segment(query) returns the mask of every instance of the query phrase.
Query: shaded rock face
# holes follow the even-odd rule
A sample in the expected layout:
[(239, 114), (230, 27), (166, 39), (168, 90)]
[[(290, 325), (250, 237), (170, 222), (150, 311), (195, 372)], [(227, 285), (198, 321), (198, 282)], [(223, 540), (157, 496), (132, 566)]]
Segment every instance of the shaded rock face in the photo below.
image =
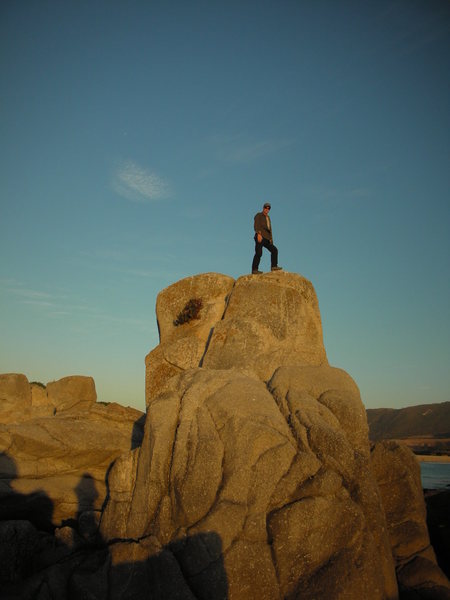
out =
[(371, 455), (372, 468), (376, 477), (382, 498), (388, 526), (389, 537), (396, 568), (400, 592), (404, 598), (425, 598), (450, 599), (450, 585), (448, 579), (438, 566), (435, 554), (430, 542), (426, 520), (426, 510), (420, 475), (420, 466), (410, 449), (404, 444), (394, 441), (386, 441), (375, 444)]
[(425, 498), (427, 511), (427, 524), (431, 542), (437, 556), (438, 563), (448, 578), (450, 575), (450, 490), (442, 490), (437, 492), (431, 491), (425, 494)]
[[(405, 544), (412, 553), (406, 531), (394, 525), (393, 511), (383, 509), (382, 473), (389, 461), (370, 453), (366, 415), (356, 384), (344, 371), (329, 366), (323, 344), (319, 309), (312, 285), (301, 276), (280, 272), (254, 277), (231, 278), (213, 273), (187, 278), (162, 291), (156, 302), (161, 344), (146, 357), (146, 418), (142, 442), (119, 450), (120, 418), (104, 413), (89, 394), (89, 386), (79, 385), (76, 402), (68, 393), (46, 394), (55, 415), (8, 425), (0, 433), (5, 453), (0, 459), (0, 491), (6, 501), (0, 540), (16, 545), (5, 573), (1, 574), (6, 597), (37, 598), (171, 599), (290, 599), (395, 600), (398, 596), (395, 566), (404, 591), (433, 593), (447, 589), (436, 580), (425, 589), (422, 579), (404, 586), (397, 549)], [(69, 476), (70, 464), (76, 465), (77, 481), (72, 481), (71, 496), (56, 502), (40, 487), (19, 488), (23, 479), (45, 475), (39, 482), (52, 478), (52, 469)], [(178, 325), (174, 324), (191, 300), (201, 300), (198, 317)], [(32, 519), (11, 510), (11, 497), (23, 506), (39, 506)], [(55, 514), (57, 506), (59, 518), (45, 534), (37, 515)], [(34, 390), (35, 411), (46, 410), (45, 394)], [(94, 420), (106, 428), (97, 434), (89, 426)], [(30, 564), (27, 544), (35, 550)], [(419, 531), (425, 516), (418, 511)], [(31, 460), (40, 450), (40, 461)]]

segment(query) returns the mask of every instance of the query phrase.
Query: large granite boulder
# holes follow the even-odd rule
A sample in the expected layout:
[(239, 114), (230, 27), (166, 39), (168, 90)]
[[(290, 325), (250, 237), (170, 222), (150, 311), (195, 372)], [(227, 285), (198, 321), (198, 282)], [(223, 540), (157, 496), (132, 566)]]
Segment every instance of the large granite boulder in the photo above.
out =
[[(136, 443), (136, 414), (96, 404), (89, 381), (64, 381), (41, 390), (32, 389), (30, 402), (24, 383), (7, 381), (7, 387), (24, 387), (23, 404), (32, 403), (25, 420), (0, 427), (0, 442), (5, 450), (0, 459), (0, 515), (6, 523), (0, 535), (17, 546), (2, 576), (5, 597), (37, 600), (42, 598), (161, 599), (268, 600), (272, 599), (397, 600), (396, 568), (403, 598), (446, 598), (446, 583), (445, 578), (438, 580), (426, 536), (415, 464), (403, 459), (407, 482), (413, 481), (412, 517), (389, 497), (390, 485), (397, 499), (401, 457), (383, 450), (370, 451), (366, 415), (357, 386), (348, 374), (327, 364), (317, 300), (312, 284), (299, 275), (281, 272), (234, 279), (213, 273), (189, 277), (162, 291), (156, 303), (161, 344), (146, 357), (146, 416), (142, 444)], [(26, 539), (36, 551), (31, 576), (27, 564)], [(5, 413), (10, 414), (11, 392), (8, 397)], [(384, 477), (392, 462), (394, 475)]]
[[(268, 387), (261, 381), (234, 370), (189, 369), (166, 383), (165, 392), (150, 402), (142, 447), (117, 461), (110, 472), (110, 497), (101, 522), (102, 539), (111, 542), (121, 539), (132, 545), (140, 563), (155, 564), (166, 560), (180, 567), (172, 573), (181, 589), (195, 589), (196, 597), (209, 597), (217, 570), (226, 575), (226, 597), (235, 599), (268, 598), (396, 598), (396, 582), (380, 498), (370, 471), (366, 416), (356, 385), (346, 373), (330, 367), (299, 367), (278, 369)], [(116, 566), (130, 560), (122, 545), (110, 545)], [(139, 589), (139, 582), (128, 576), (129, 585)], [(148, 577), (148, 570), (134, 574), (138, 579)], [(130, 593), (122, 582), (121, 593)], [(155, 589), (161, 584), (156, 578)]]

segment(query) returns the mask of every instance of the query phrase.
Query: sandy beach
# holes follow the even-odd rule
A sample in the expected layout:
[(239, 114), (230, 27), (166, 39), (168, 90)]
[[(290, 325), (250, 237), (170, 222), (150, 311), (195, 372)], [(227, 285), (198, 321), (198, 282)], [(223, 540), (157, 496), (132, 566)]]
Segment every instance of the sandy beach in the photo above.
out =
[(446, 455), (419, 455), (415, 454), (416, 458), (421, 462), (427, 462), (446, 463), (450, 463), (450, 456)]

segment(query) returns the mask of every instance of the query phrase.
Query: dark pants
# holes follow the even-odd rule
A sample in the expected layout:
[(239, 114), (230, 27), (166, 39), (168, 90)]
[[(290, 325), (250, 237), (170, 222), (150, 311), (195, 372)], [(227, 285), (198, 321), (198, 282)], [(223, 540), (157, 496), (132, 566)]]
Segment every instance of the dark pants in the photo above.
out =
[(255, 236), (255, 253), (252, 264), (252, 271), (258, 270), (259, 265), (262, 254), (263, 246), (271, 253), (271, 267), (276, 267), (278, 263), (278, 249), (267, 239), (263, 238), (261, 242), (257, 241)]

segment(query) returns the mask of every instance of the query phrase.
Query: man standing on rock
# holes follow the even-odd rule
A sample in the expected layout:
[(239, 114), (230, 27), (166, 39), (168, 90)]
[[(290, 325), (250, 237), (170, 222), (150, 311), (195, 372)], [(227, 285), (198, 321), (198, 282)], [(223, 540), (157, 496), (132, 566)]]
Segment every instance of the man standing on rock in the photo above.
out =
[(269, 214), (271, 207), (270, 203), (265, 203), (262, 212), (256, 214), (254, 218), (255, 242), (255, 253), (252, 264), (252, 274), (260, 274), (263, 272), (258, 270), (259, 265), (262, 254), (263, 246), (271, 252), (271, 271), (277, 271), (282, 269), (278, 265), (278, 249), (273, 245), (272, 230)]

